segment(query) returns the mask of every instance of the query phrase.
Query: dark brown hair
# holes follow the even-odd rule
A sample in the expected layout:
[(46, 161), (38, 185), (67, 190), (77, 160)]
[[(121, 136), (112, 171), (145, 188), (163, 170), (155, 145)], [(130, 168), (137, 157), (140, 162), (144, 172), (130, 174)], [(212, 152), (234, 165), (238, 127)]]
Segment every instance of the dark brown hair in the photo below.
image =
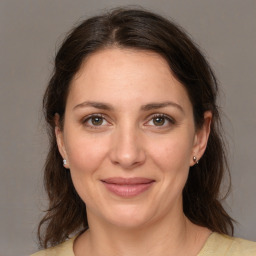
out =
[(229, 174), (223, 142), (219, 113), (216, 103), (216, 98), (218, 91), (217, 81), (211, 68), (200, 51), (182, 29), (172, 22), (158, 15), (147, 11), (136, 9), (116, 9), (103, 15), (94, 17), (86, 20), (72, 30), (64, 41), (56, 56), (54, 71), (44, 96), (43, 105), (45, 117), (48, 127), (50, 146), (45, 166), (44, 183), (49, 199), (49, 207), (44, 217), (39, 224), (38, 235), (41, 246), (46, 248), (60, 243), (66, 239), (70, 234), (75, 233), (87, 228), (86, 207), (73, 186), (69, 170), (65, 169), (62, 164), (62, 158), (58, 150), (54, 132), (54, 117), (57, 112), (60, 116), (60, 121), (64, 119), (66, 101), (71, 80), (78, 71), (83, 61), (91, 54), (101, 49), (112, 47), (129, 48), (152, 51), (161, 55), (168, 63), (173, 73), (186, 89), (193, 106), (195, 125), (199, 130), (204, 120), (204, 112), (210, 110), (213, 115), (211, 126), (211, 131), (205, 153), (199, 163), (190, 169), (189, 176), (183, 191), (183, 207), (185, 215), (194, 223), (224, 234), (233, 233), (232, 219), (222, 207), (221, 202), (220, 186), (225, 172)]

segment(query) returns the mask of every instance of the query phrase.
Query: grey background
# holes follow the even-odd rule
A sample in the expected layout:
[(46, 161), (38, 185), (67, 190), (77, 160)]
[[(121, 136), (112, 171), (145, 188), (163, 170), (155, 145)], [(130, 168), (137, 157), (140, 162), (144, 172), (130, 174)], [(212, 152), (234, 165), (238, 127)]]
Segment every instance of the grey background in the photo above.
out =
[(174, 19), (190, 33), (206, 54), (216, 73), (222, 86), (221, 107), (227, 117), (224, 122), (230, 147), (230, 158), (233, 183), (233, 190), (225, 204), (229, 212), (239, 223), (236, 227), (235, 235), (256, 241), (256, 185), (255, 155), (256, 141), (256, 88), (255, 84), (256, 62), (256, 0), (196, 0), (188, 1), (182, 0), (108, 1), (98, 0), (78, 1), (64, 0), (60, 1), (40, 0), (0, 0), (0, 142), (0, 256), (23, 256), (37, 250), (35, 233), (37, 224), (46, 202), (42, 186), (42, 170), (47, 147), (47, 142), (41, 117), (41, 103), (42, 95), (52, 69), (53, 57), (57, 47), (72, 25), (83, 18), (99, 13), (102, 9), (130, 4), (137, 4)]

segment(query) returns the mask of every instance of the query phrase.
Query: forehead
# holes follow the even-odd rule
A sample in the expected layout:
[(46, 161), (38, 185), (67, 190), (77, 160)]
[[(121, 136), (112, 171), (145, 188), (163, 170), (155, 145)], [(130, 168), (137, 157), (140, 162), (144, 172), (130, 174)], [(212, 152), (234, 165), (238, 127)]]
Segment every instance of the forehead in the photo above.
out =
[(147, 101), (155, 102), (156, 101), (165, 101), (172, 100), (184, 104), (190, 104), (187, 93), (184, 87), (173, 75), (168, 64), (164, 58), (158, 54), (153, 52), (147, 51), (129, 49), (109, 48), (97, 52), (89, 56), (84, 62), (72, 81), (68, 101), (76, 102), (88, 100), (106, 101), (115, 102), (117, 99), (119, 103), (125, 102), (131, 104), (147, 104)]
[[(85, 75), (89, 78), (96, 73), (98, 74), (97, 78), (99, 79), (104, 76), (104, 78), (109, 78), (113, 80), (121, 78), (121, 75), (125, 75), (130, 78), (141, 75), (142, 76), (146, 74), (149, 78), (150, 74), (154, 75), (158, 72), (158, 75), (166, 76), (167, 74), (168, 79), (173, 76), (169, 67), (165, 59), (160, 55), (154, 52), (144, 50), (140, 50), (125, 48), (121, 48), (114, 47), (110, 48), (106, 48), (91, 54), (86, 58), (82, 64), (80, 69), (74, 77), (73, 82), (75, 83), (77, 79), (82, 76), (84, 77)], [(152, 67), (156, 72), (153, 73), (148, 71), (152, 71)]]

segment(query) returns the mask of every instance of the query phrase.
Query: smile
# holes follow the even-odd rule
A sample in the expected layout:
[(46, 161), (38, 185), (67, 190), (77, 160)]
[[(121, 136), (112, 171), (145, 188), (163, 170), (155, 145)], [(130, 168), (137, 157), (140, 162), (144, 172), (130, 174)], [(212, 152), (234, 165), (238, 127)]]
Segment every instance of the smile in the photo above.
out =
[(102, 180), (101, 180), (105, 186), (108, 190), (116, 195), (121, 197), (128, 198), (134, 197), (148, 190), (154, 183), (156, 181), (151, 179), (138, 177), (133, 178), (129, 178), (113, 177), (115, 178), (110, 178)]

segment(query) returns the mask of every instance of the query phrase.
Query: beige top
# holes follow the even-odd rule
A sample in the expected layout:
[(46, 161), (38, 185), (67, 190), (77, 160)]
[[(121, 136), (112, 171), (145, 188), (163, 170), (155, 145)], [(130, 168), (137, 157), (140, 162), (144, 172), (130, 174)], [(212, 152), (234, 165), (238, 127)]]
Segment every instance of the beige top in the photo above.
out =
[[(198, 255), (199, 256), (256, 256), (256, 242), (254, 242), (242, 239), (219, 234), (214, 232), (210, 235), (205, 244)], [(74, 237), (55, 247), (40, 251), (30, 256), (75, 256), (73, 250), (73, 245), (75, 238)]]

